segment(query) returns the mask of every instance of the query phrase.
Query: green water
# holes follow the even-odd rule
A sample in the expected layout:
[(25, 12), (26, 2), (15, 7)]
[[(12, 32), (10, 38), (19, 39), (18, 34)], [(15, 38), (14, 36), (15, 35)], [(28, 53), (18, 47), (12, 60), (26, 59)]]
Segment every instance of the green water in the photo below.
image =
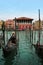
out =
[[(14, 54), (10, 56), (9, 56), (6, 58), (3, 57), (3, 52), (1, 48), (0, 50), (0, 65), (43, 65), (43, 63), (41, 59), (39, 58), (35, 52), (35, 50), (33, 46), (31, 46), (32, 42), (31, 44), (29, 40), (30, 36), (29, 38), (29, 32), (21, 31), (17, 32), (16, 31), (17, 37), (18, 38), (19, 38), (18, 47), (17, 51), (17, 55), (14, 55)], [(7, 42), (10, 37), (12, 32), (6, 32), (4, 33), (9, 33), (5, 35), (6, 39), (5, 40), (6, 44)], [(19, 37), (18, 36), (19, 34)]]

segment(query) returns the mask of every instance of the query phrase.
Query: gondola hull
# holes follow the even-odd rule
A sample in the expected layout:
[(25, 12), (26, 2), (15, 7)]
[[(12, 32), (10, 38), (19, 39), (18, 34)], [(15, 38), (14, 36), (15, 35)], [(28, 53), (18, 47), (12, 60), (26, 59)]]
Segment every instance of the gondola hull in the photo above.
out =
[(35, 48), (35, 52), (36, 52), (38, 56), (42, 58), (43, 56), (43, 45), (39, 45), (33, 44)]
[(10, 46), (9, 48), (7, 44), (4, 48), (3, 46), (3, 54), (5, 55), (9, 55), (13, 52), (16, 52), (17, 50), (17, 45), (15, 44), (16, 45), (12, 44), (11, 48)]

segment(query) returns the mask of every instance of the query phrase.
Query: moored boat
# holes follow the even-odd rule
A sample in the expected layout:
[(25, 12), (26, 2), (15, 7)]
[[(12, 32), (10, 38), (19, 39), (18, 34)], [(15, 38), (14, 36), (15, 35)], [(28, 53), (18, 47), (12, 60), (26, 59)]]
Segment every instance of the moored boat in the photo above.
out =
[(35, 52), (36, 52), (38, 56), (42, 58), (43, 56), (43, 45), (37, 44), (33, 44), (33, 45), (35, 48)]
[(3, 47), (3, 52), (5, 55), (8, 54), (12, 53), (13, 50), (14, 52), (17, 48), (17, 44), (13, 43), (11, 43), (11, 40), (8, 44)]
[(41, 52), (43, 52), (43, 45), (40, 45), (34, 44), (32, 45), (36, 48), (35, 49)]
[(15, 34), (14, 32), (8, 41), (8, 43), (4, 46), (2, 46), (3, 52), (5, 55), (8, 54), (12, 53), (14, 50), (14, 53), (16, 49), (17, 51), (17, 41), (15, 35)]
[(35, 50), (38, 55), (39, 56), (43, 57), (43, 45), (41, 45), (41, 40), (42, 42), (41, 37), (42, 36), (41, 32), (40, 21), (41, 23), (40, 16), (40, 9), (39, 12), (39, 24), (38, 35), (38, 39), (35, 40), (37, 40), (36, 45), (34, 42), (33, 46), (35, 47)]

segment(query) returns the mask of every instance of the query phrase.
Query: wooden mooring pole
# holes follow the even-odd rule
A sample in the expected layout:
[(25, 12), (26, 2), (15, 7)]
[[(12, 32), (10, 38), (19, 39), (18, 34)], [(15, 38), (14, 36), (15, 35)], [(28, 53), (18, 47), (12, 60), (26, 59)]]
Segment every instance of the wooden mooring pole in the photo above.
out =
[(39, 10), (39, 44), (40, 42), (40, 8)]
[(1, 22), (3, 22), (2, 26), (3, 38), (3, 44), (5, 44), (5, 26), (4, 21)]
[(29, 28), (30, 34), (30, 44), (31, 42), (31, 28)]
[(16, 16), (15, 18), (15, 36), (16, 34)]

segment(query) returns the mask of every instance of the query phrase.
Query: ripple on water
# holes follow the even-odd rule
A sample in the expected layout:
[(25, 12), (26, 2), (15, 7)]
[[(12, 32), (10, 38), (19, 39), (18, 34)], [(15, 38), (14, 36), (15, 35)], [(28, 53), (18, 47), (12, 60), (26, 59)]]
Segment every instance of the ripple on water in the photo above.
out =
[[(29, 41), (28, 37), (27, 38), (25, 34), (27, 33), (25, 32), (21, 31), (23, 32), (19, 32), (19, 49), (18, 47), (17, 55), (15, 56), (13, 55), (6, 58), (3, 57), (3, 53), (1, 48), (0, 51), (0, 65), (41, 65), (42, 61), (41, 60), (37, 55), (35, 52), (35, 50), (32, 46), (31, 48), (31, 43)], [(13, 32), (9, 33), (10, 34)], [(28, 36), (28, 34), (26, 35)], [(18, 33), (17, 34), (18, 36)], [(10, 37), (9, 36), (9, 38), (10, 38)]]

